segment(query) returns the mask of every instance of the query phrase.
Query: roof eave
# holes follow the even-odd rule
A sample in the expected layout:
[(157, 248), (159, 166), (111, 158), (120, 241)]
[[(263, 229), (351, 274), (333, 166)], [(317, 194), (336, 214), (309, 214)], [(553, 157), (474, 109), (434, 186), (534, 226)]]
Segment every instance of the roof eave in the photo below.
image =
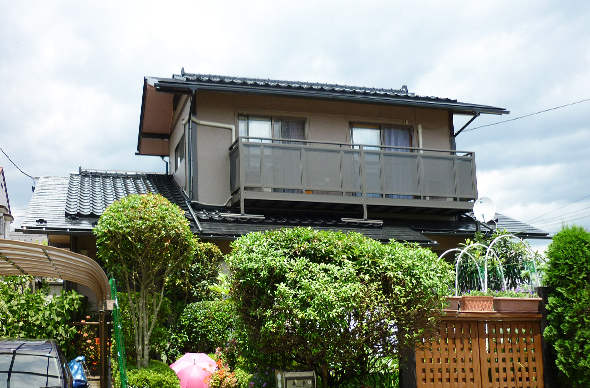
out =
[(330, 100), (345, 101), (391, 105), (419, 107), (421, 108), (449, 110), (456, 114), (472, 115), (477, 114), (491, 114), (500, 115), (510, 113), (506, 109), (492, 106), (465, 103), (453, 101), (420, 99), (420, 97), (395, 97), (383, 95), (365, 94), (354, 94), (343, 92), (314, 89), (299, 89), (286, 87), (280, 88), (257, 85), (225, 84), (169, 79), (153, 79), (156, 91), (179, 94), (188, 94), (195, 90), (208, 90), (213, 91), (258, 94), (276, 95), (303, 98), (326, 99)]

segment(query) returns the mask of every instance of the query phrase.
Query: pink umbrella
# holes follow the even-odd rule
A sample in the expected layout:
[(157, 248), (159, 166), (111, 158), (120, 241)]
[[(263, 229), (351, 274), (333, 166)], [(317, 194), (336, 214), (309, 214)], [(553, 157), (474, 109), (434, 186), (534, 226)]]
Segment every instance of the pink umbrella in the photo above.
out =
[(180, 358), (170, 366), (176, 373), (180, 380), (181, 388), (207, 388), (207, 384), (205, 384), (203, 380), (214, 371), (216, 370), (216, 362), (204, 353), (187, 353)]

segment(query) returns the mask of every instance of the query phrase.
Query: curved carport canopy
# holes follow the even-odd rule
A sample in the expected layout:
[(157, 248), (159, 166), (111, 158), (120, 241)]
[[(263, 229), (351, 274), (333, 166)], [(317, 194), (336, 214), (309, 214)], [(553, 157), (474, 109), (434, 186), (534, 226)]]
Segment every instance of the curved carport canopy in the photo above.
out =
[(43, 245), (12, 240), (0, 239), (0, 276), (21, 275), (26, 275), (56, 278), (82, 284), (90, 288), (96, 296), (99, 303), (105, 304), (106, 301), (111, 299), (110, 287), (107, 276), (97, 262), (86, 256), (62, 249)]
[(62, 249), (43, 245), (12, 240), (0, 239), (0, 276), (21, 275), (26, 275), (56, 278), (82, 284), (90, 288), (95, 294), (100, 305), (99, 318), (100, 357), (101, 371), (100, 388), (108, 387), (107, 344), (106, 310), (111, 310), (113, 306), (111, 298), (110, 285), (107, 277), (101, 267), (93, 260), (86, 256)]

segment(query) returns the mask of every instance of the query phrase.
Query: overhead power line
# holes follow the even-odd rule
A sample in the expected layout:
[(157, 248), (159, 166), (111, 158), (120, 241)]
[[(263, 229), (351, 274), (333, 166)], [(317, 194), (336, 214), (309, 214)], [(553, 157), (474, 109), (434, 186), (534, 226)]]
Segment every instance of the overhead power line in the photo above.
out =
[(497, 125), (508, 122), (514, 121), (535, 115), (566, 107), (578, 104), (585, 102), (590, 101), (590, 98), (582, 100), (555, 107), (543, 110), (533, 113), (518, 117), (489, 124), (483, 125), (476, 127), (465, 129), (464, 132), (466, 132), (481, 128)]
[(587, 214), (572, 218), (567, 219), (559, 220), (554, 221), (551, 223), (546, 224), (546, 225), (542, 227), (545, 228), (555, 225), (563, 224), (567, 224), (578, 220), (590, 218), (590, 213), (587, 213)]
[(538, 225), (542, 224), (551, 223), (552, 223), (557, 220), (563, 219), (567, 216), (578, 216), (581, 214), (586, 214), (586, 213), (590, 214), (590, 207), (584, 207), (586, 208), (579, 209), (568, 213), (562, 214), (558, 216), (554, 216), (543, 220), (535, 221), (534, 223)]
[(551, 214), (566, 207), (578, 202), (589, 197), (590, 197), (590, 194), (585, 196), (567, 204), (559, 208), (552, 211), (546, 213), (540, 216), (534, 218), (528, 221), (527, 222), (527, 223), (531, 223), (533, 221), (543, 217), (549, 214)]
[(6, 154), (2, 148), (0, 148), (0, 150), (8, 159), (21, 173), (30, 178), (33, 180), (33, 184), (35, 183), (35, 179), (33, 177), (26, 173), (13, 162), (10, 157)]

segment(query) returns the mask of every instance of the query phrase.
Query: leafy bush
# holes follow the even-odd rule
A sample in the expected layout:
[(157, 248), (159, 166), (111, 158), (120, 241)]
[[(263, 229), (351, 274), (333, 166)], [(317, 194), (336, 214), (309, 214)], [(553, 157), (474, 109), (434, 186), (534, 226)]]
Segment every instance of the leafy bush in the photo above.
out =
[[(128, 366), (127, 373), (128, 388), (180, 388), (180, 381), (175, 372), (168, 366), (160, 361), (150, 360), (148, 367), (139, 369), (139, 371), (135, 365)], [(118, 369), (114, 368), (112, 371), (113, 375), (113, 388), (121, 388), (121, 384)]]
[(203, 301), (190, 304), (186, 307), (174, 326), (172, 330), (171, 343), (171, 359), (175, 359), (187, 352), (194, 352), (213, 353), (217, 347), (225, 347), (229, 340), (234, 328), (234, 310), (230, 301), (216, 300), (211, 301)]
[(219, 248), (215, 244), (198, 242), (195, 252), (187, 268), (182, 267), (169, 278), (170, 285), (167, 294), (173, 305), (174, 310), (180, 313), (186, 304), (206, 300), (210, 300), (214, 299), (214, 294), (210, 288), (216, 284), (216, 280), (218, 276), (223, 255)]
[(434, 334), (438, 326), (438, 319), (453, 276), (451, 266), (429, 250), (410, 244), (404, 244), (393, 241), (385, 245), (356, 233), (338, 233), (298, 228), (260, 233), (251, 233), (235, 241), (228, 261), (231, 274), (231, 296), (236, 306), (239, 325), (236, 335), (243, 356), (260, 367), (278, 367), (284, 370), (295, 367), (313, 369), (321, 376), (324, 384), (334, 385), (384, 369), (380, 359), (395, 357), (398, 347), (412, 345)]
[(545, 283), (550, 288), (548, 310), (548, 325), (544, 333), (546, 339), (554, 347), (556, 355), (556, 363), (562, 375), (560, 380), (566, 385), (573, 387), (590, 387), (590, 237), (590, 233), (579, 226), (564, 227), (554, 237), (546, 253), (549, 260), (546, 270)]
[(36, 292), (32, 292), (27, 283), (34, 279), (29, 276), (8, 276), (0, 279), (0, 337), (15, 338), (48, 339), (55, 339), (68, 358), (72, 358), (77, 355), (77, 350), (74, 345), (74, 336), (77, 331), (75, 327), (67, 324), (72, 321), (72, 317), (81, 307), (81, 296), (74, 291), (63, 291), (58, 295), (54, 295), (52, 299), (47, 298), (48, 288), (44, 287)]

